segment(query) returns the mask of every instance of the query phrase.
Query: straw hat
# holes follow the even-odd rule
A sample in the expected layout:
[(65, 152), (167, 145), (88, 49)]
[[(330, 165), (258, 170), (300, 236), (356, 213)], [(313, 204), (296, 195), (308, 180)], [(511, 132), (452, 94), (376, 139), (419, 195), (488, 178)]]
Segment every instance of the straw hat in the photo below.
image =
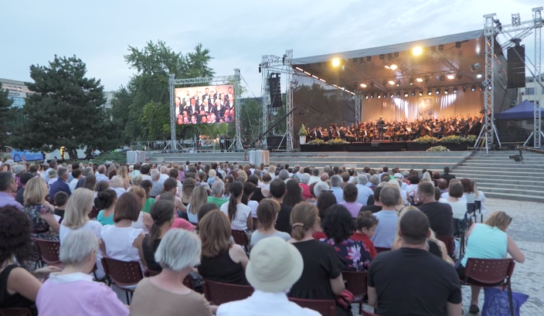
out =
[(246, 268), (246, 277), (249, 283), (257, 290), (274, 293), (283, 291), (289, 288), (299, 280), (303, 270), (303, 260), (301, 255), (297, 248), (279, 237), (269, 237), (259, 241), (252, 249), (250, 255), (251, 259)]
[(57, 177), (57, 171), (53, 169), (48, 172), (48, 176), (51, 180), (52, 179), (56, 177)]

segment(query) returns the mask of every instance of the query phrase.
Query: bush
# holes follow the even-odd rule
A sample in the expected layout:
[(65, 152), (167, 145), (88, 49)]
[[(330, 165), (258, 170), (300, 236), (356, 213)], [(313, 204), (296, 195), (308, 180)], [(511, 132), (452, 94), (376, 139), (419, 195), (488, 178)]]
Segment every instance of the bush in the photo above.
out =
[(339, 138), (337, 138), (329, 140), (326, 144), (331, 145), (336, 145), (347, 144), (348, 142), (344, 140)]
[(302, 124), (298, 134), (300, 136), (308, 136), (309, 134), (304, 124)]
[(326, 142), (320, 139), (317, 139), (310, 141), (305, 144), (309, 145), (322, 145), (326, 144)]
[(429, 152), (445, 152), (449, 151), (446, 147), (442, 146), (433, 146), (426, 150)]
[(439, 143), (452, 143), (459, 144), (466, 141), (466, 138), (458, 136), (452, 135), (445, 137), (438, 140)]
[(414, 139), (414, 142), (421, 144), (433, 144), (439, 141), (438, 140), (438, 139), (434, 137), (428, 136), (429, 135), (421, 137)]

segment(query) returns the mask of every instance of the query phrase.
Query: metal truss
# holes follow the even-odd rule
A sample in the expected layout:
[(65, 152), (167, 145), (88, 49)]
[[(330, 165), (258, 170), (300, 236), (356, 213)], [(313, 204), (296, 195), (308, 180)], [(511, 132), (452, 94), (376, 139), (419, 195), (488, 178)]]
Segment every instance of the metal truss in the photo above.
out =
[(355, 124), (361, 122), (362, 118), (362, 107), (363, 97), (361, 93), (356, 93), (354, 100), (355, 104), (354, 104)]
[(534, 103), (534, 128), (533, 132), (534, 144), (534, 148), (541, 148), (541, 141), (544, 136), (541, 129), (541, 118), (540, 101), (542, 93), (542, 84), (541, 61), (541, 30), (543, 25), (542, 14), (543, 7), (539, 7), (537, 8), (533, 8), (533, 17), (535, 32), (535, 75), (534, 80), (535, 84), (536, 100)]
[(170, 103), (170, 117), (171, 139), (171, 150), (175, 151), (177, 150), (176, 131), (176, 124), (174, 96), (175, 92), (174, 93), (175, 86), (182, 86), (200, 84), (225, 84), (234, 81), (235, 105), (235, 138), (234, 143), (237, 150), (243, 149), (241, 140), (240, 125), (240, 96), (241, 90), (240, 82), (241, 78), (239, 69), (234, 69), (235, 73), (234, 76), (201, 77), (182, 79), (175, 79), (175, 74), (170, 74), (168, 82), (169, 83)]

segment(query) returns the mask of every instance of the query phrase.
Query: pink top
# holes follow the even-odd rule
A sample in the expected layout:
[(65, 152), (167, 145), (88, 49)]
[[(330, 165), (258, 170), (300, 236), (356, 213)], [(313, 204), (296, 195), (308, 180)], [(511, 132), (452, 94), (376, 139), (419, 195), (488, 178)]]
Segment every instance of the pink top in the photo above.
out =
[(358, 214), (359, 214), (360, 210), (363, 206), (362, 204), (355, 202), (342, 202), (337, 204), (342, 205), (347, 208), (347, 209), (350, 213), (352, 218), (357, 218)]
[(93, 281), (91, 276), (81, 273), (77, 273), (62, 275), (58, 273), (52, 273), (49, 278), (41, 287), (38, 293), (36, 301), (36, 305), (40, 316), (74, 315), (83, 316), (106, 316), (129, 315), (129, 310), (118, 298), (116, 294), (107, 285)]
[(194, 232), (194, 226), (188, 221), (184, 219), (180, 218), (176, 218), (175, 217), (174, 222), (170, 228), (170, 229), (175, 228), (179, 228), (187, 230), (191, 232)]

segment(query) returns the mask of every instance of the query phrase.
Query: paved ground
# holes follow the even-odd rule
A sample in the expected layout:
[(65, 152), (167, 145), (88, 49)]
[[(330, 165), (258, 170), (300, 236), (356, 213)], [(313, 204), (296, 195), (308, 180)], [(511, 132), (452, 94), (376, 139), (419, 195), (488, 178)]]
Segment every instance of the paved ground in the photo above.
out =
[[(507, 232), (514, 240), (520, 248), (525, 253), (526, 261), (522, 264), (516, 264), (512, 280), (512, 287), (514, 291), (524, 293), (530, 296), (527, 302), (521, 307), (521, 315), (539, 316), (544, 315), (544, 207), (544, 203), (514, 201), (510, 200), (494, 199), (489, 198), (486, 202), (487, 214), (499, 210), (507, 212), (513, 219), (511, 224)], [(463, 305), (466, 310), (470, 303), (470, 288), (466, 285), (463, 289)], [(480, 296), (480, 309), (483, 305), (483, 291)]]

